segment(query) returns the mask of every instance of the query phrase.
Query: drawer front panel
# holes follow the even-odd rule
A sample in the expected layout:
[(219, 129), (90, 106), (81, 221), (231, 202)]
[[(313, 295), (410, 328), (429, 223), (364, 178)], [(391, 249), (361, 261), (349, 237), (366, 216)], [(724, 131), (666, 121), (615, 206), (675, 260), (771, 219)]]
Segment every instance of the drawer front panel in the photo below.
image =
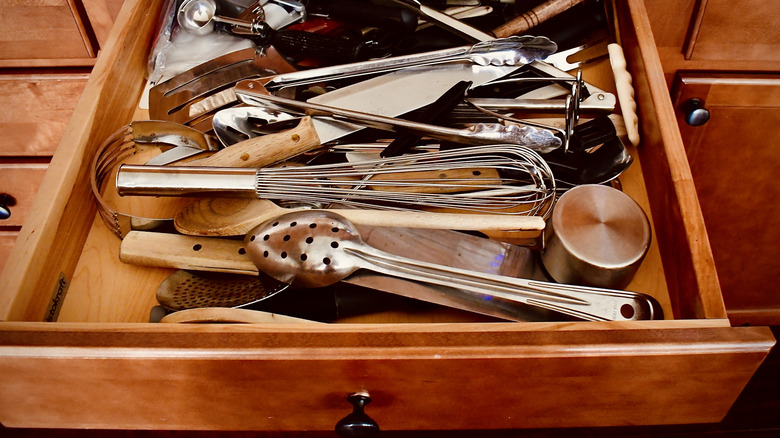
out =
[(68, 0), (13, 0), (4, 3), (0, 11), (0, 27), (4, 30), (0, 37), (0, 59), (36, 59), (81, 58), (93, 57), (94, 53), (79, 15)]
[(88, 79), (88, 72), (82, 73), (34, 74), (25, 75), (11, 74), (0, 75), (0, 97), (5, 109), (0, 115), (0, 156), (50, 156), (54, 153)]
[(778, 21), (777, 3), (773, 1), (757, 0), (733, 0), (725, 2), (721, 1), (701, 2), (693, 17), (696, 22), (687, 49), (691, 53), (690, 60), (759, 61), (780, 61), (780, 35), (777, 31)]
[(0, 272), (5, 264), (18, 236), (18, 232), (14, 231), (0, 231)]
[[(0, 397), (1, 420), (6, 426), (31, 425), (38, 427), (252, 430), (329, 430), (351, 410), (345, 399), (351, 392), (368, 391), (373, 400), (366, 410), (385, 430), (418, 429), (520, 428), (662, 424), (720, 421), (773, 343), (768, 328), (708, 329), (692, 335), (690, 330), (660, 330), (664, 335), (650, 341), (646, 330), (613, 331), (513, 332), (460, 333), (431, 329), (432, 333), (343, 332), (339, 333), (257, 333), (229, 334), (217, 327), (188, 338), (202, 345), (188, 347), (169, 342), (176, 335), (128, 334), (117, 347), (57, 346), (24, 346), (8, 335), (3, 345), (17, 344), (0, 349), (0, 374), (4, 390)], [(106, 341), (95, 334), (80, 336), (72, 333), (73, 338), (95, 345)], [(156, 347), (131, 347), (136, 341)], [(46, 341), (45, 335), (31, 342), (39, 345)], [(744, 354), (746, 345), (757, 352)]]
[(24, 222), (31, 207), (36, 193), (40, 185), (48, 165), (47, 164), (25, 163), (16, 163), (12, 164), (0, 164), (0, 173), (4, 181), (0, 185), (0, 194), (11, 196), (15, 201), (15, 205), (8, 207), (12, 214), (8, 219), (0, 220), (0, 226), (21, 226)]

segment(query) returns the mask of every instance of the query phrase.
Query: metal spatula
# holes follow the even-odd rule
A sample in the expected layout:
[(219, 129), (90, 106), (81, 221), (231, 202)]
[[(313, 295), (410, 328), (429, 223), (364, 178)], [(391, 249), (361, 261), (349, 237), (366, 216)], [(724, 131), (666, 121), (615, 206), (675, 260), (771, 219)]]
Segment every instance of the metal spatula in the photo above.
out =
[(290, 72), (296, 69), (285, 62), (274, 50), (268, 50), (265, 54), (261, 54), (251, 47), (223, 55), (197, 66), (151, 88), (149, 95), (149, 113), (151, 119), (171, 121), (198, 127), (205, 126), (204, 132), (209, 131), (211, 122), (210, 114), (219, 109), (236, 105), (238, 101), (231, 88), (236, 82), (245, 79), (271, 75), (281, 72)]

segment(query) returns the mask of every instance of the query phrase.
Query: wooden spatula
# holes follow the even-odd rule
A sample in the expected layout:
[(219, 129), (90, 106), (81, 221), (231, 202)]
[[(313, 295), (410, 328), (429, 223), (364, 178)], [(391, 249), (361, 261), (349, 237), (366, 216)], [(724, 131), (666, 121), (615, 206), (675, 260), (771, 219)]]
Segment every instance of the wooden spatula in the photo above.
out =
[[(397, 211), (354, 209), (334, 209), (333, 211), (360, 225), (385, 226), (395, 226), (409, 228), (442, 229), (481, 231), (490, 230), (512, 232), (513, 236), (522, 239), (532, 239), (538, 237), (545, 228), (545, 222), (541, 217), (533, 216), (490, 214), (444, 213), (414, 211)], [(178, 231), (184, 234), (199, 236), (234, 236), (243, 235), (259, 223), (282, 214), (300, 209), (282, 208), (268, 200), (235, 198), (209, 198), (197, 201), (182, 210), (176, 217), (174, 223)]]

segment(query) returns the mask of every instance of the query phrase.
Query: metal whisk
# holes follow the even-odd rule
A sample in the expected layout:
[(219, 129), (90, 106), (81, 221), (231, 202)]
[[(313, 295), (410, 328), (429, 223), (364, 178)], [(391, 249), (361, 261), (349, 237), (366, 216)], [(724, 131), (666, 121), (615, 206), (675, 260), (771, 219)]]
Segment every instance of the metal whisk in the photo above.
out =
[(257, 169), (190, 167), (139, 166), (123, 165), (117, 173), (117, 189), (120, 195), (178, 196), (183, 195), (254, 196), (266, 199), (318, 204), (336, 203), (365, 208), (406, 209), (437, 208), (481, 212), (547, 216), (555, 199), (555, 180), (546, 162), (535, 151), (523, 146), (504, 144), (468, 147), (444, 151), (409, 154), (398, 157), (371, 159), (354, 162), (295, 167), (274, 167)]

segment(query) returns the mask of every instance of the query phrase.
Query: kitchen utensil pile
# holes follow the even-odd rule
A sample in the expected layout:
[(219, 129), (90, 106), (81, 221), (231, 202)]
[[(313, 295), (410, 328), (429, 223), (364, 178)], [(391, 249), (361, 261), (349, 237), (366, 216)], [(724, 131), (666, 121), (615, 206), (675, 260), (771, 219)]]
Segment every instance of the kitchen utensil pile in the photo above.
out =
[[(485, 0), (439, 10), (426, 0), (313, 0), (303, 3), (292, 0), (189, 0), (169, 3), (176, 17), (160, 35), (184, 33), (206, 39), (222, 34), (250, 40), (255, 48), (215, 55), (209, 61), (151, 87), (149, 94), (149, 121), (135, 121), (105, 140), (92, 162), (92, 187), (102, 219), (121, 240), (120, 259), (126, 263), (180, 269), (162, 283), (156, 297), (166, 312), (210, 308), (245, 308), (240, 312), (204, 310), (163, 320), (260, 322), (338, 321), (302, 311), (317, 302), (304, 289), (321, 287), (332, 298), (348, 289), (356, 292), (336, 300), (353, 314), (385, 310), (419, 300), (510, 321), (663, 319), (657, 302), (649, 295), (588, 285), (559, 284), (551, 280), (538, 261), (545, 242), (544, 229), (560, 195), (577, 186), (612, 183), (633, 161), (616, 130), (615, 96), (586, 81), (580, 67), (606, 55), (598, 53), (576, 61), (571, 57), (599, 45), (592, 34), (542, 36), (510, 32), (526, 12), (510, 2)], [(114, 207), (109, 191), (122, 196), (191, 197), (190, 205), (171, 218), (149, 218)], [(609, 13), (601, 2), (587, 2), (540, 15), (554, 28), (569, 28), (562, 20)], [(136, 151), (161, 149), (142, 165), (125, 163)], [(248, 306), (267, 315), (246, 313)], [(394, 303), (381, 297), (401, 295)]]

